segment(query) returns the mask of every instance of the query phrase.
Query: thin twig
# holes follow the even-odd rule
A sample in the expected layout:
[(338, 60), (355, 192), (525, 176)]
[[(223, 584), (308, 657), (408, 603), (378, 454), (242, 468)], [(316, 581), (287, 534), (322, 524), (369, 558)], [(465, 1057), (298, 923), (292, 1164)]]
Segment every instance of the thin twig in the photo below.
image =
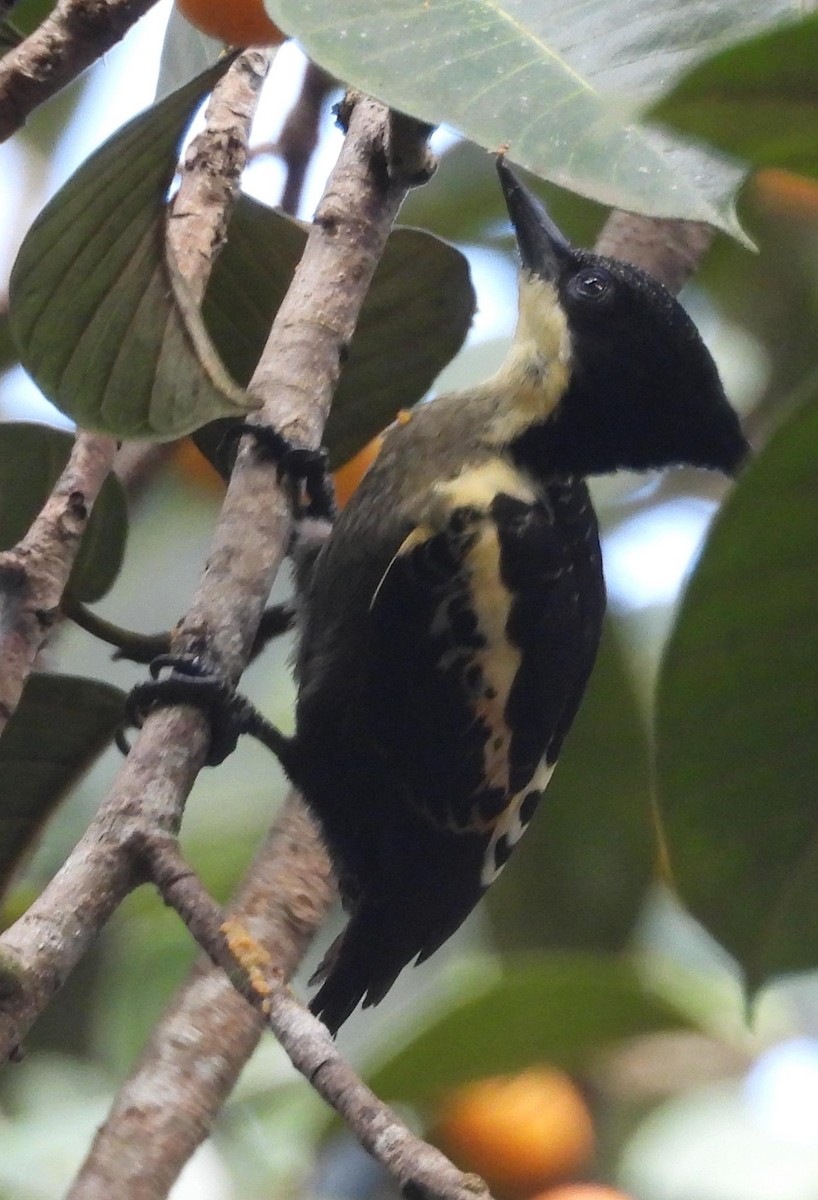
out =
[[(226, 240), (231, 207), (240, 189), (241, 176), (248, 159), (248, 137), (261, 86), (269, 70), (275, 50), (271, 49), (246, 51), (215, 87), (206, 108), (204, 128), (188, 147), (181, 171), (180, 184), (170, 208), (167, 232), (168, 245), (194, 299), (201, 303), (213, 264)], [(121, 447), (114, 468), (131, 495), (140, 491), (171, 458), (178, 443), (129, 442)]]
[(286, 178), (280, 204), (284, 211), (293, 215), (297, 213), (303, 190), (308, 166), (317, 145), (320, 119), (324, 102), (331, 91), (338, 86), (337, 81), (318, 65), (307, 61), (298, 100), (289, 113), (282, 128), (275, 150), (285, 166)]
[(293, 1064), (330, 1106), (344, 1119), (363, 1147), (407, 1190), (437, 1200), (490, 1200), (488, 1189), (479, 1177), (461, 1172), (442, 1153), (417, 1137), (356, 1075), (340, 1053), (325, 1027), (296, 1000), (282, 979), (278, 965), (240, 921), (227, 919), (180, 854), (176, 840), (171, 838), (147, 839), (141, 849), (146, 874), (154, 881), (164, 901), (176, 911), (207, 955), (227, 973), (237, 991), (264, 1017)]
[[(383, 104), (358, 96), (351, 107), (349, 132), (328, 184), (291, 285), (279, 309), (248, 391), (263, 402), (253, 421), (274, 427), (296, 445), (317, 448), (361, 306), (407, 186), (418, 182), (417, 174), (431, 169), (428, 159), (415, 148), (415, 161), (390, 174), (387, 146), (393, 117)], [(201, 656), (219, 673), (235, 682), (248, 659), (263, 607), (288, 544), (291, 522), (288, 488), (279, 484), (275, 471), (255, 454), (250, 438), (242, 440), (205, 572), (188, 613), (177, 628), (173, 650)], [(417, 143), (425, 146), (426, 128), (413, 123)]]
[(35, 109), (68, 84), (124, 37), (130, 27), (152, 7), (156, 0), (59, 0), (54, 9), (31, 35), (0, 59), (0, 142), (4, 141), (20, 128)]
[(186, 153), (178, 191), (171, 207), (168, 224), (168, 245), (196, 302), (202, 301), (213, 264), (226, 241), (230, 211), (240, 188), (241, 176), (248, 159), (248, 137), (262, 85), (272, 61), (274, 49), (245, 51), (215, 87), (206, 109), (204, 129), (191, 143)]
[(53, 625), (58, 618), (60, 601), (96, 499), (113, 463), (116, 446), (114, 439), (80, 432), (77, 436), (67, 464), (44, 507), (21, 542), (0, 554), (0, 733), (4, 729), (19, 701), (24, 684)]
[[(208, 962), (199, 965), (156, 1027), (140, 1061), (117, 1096), (113, 1108), (97, 1134), (85, 1163), (70, 1192), (67, 1200), (106, 1200), (115, 1194), (120, 1200), (161, 1200), (196, 1147), (208, 1135), (216, 1115), (264, 1030), (264, 1019), (247, 1004), (221, 969)], [(296, 794), (290, 796), (229, 909), (270, 955), (285, 983), (299, 963), (316, 929), (320, 926), (334, 894), (330, 867), (314, 823)]]

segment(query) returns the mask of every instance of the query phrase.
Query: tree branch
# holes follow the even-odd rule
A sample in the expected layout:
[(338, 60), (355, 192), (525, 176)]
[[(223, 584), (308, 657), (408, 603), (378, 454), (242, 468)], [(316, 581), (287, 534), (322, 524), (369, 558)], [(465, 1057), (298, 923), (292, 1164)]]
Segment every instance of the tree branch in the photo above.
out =
[[(221, 969), (208, 962), (197, 966), (157, 1026), (137, 1066), (120, 1091), (69, 1194), (68, 1200), (106, 1200), (114, 1194), (120, 1199), (161, 1200), (196, 1147), (209, 1134), (214, 1119), (264, 1030), (264, 1018), (247, 1004)], [(314, 824), (297, 795), (292, 793), (227, 912), (239, 918), (253, 938), (265, 947), (285, 983), (301, 960), (334, 895), (330, 865)]]
[(324, 102), (333, 89), (339, 86), (335, 79), (315, 63), (307, 61), (298, 99), (288, 115), (276, 141), (255, 146), (251, 152), (253, 158), (268, 154), (278, 155), (286, 168), (286, 177), (280, 204), (284, 212), (295, 215), (299, 205), (309, 164), (318, 142), (320, 119)]
[(488, 1188), (478, 1176), (461, 1173), (441, 1152), (416, 1137), (398, 1117), (359, 1079), (342, 1057), (325, 1027), (293, 997), (269, 951), (258, 943), (239, 920), (227, 918), (180, 855), (175, 838), (154, 838), (146, 840), (141, 848), (145, 869), (167, 904), (175, 910), (212, 961), (226, 971), (238, 993), (262, 1015), (293, 1063), (322, 1097), (345, 1120), (362, 1145), (406, 1190), (439, 1200), (490, 1200)]
[(0, 142), (6, 140), (23, 125), (34, 109), (62, 89), (124, 37), (129, 28), (152, 7), (156, 0), (59, 0), (52, 12), (32, 34), (0, 60)]
[[(130, 861), (129, 838), (142, 821), (166, 829), (178, 829), (184, 801), (198, 769), (198, 759), (173, 752), (173, 746), (163, 743), (134, 750), (108, 799), (78, 846), (40, 898), (0, 939), (0, 962), (21, 987), (0, 998), (0, 1047), (7, 1052), (13, 1048), (82, 955), (92, 939), (137, 880)], [(207, 112), (222, 112), (225, 107), (235, 108), (234, 135), (223, 156), (230, 167), (230, 183), (202, 205), (201, 252), (196, 254), (191, 229), (184, 231), (189, 252), (185, 257), (186, 281), (196, 296), (202, 296), (209, 272), (207, 249), (213, 250), (224, 214), (213, 210), (226, 207), (238, 190), (241, 154), (234, 142), (246, 144), (255, 101), (270, 60), (267, 52), (249, 51), (237, 59), (215, 89)], [(193, 173), (204, 169), (201, 157), (194, 155)], [(96, 444), (98, 440), (82, 434), (82, 445)], [(186, 188), (179, 188), (183, 204), (189, 194)], [(103, 439), (113, 456), (115, 442)], [(52, 606), (59, 603), (62, 587)]]
[[(251, 387), (264, 402), (259, 416), (304, 444), (318, 446), (342, 356), (407, 184), (431, 168), (425, 147), (426, 128), (416, 127), (417, 149), (393, 172), (387, 154), (391, 116), (383, 106), (360, 96), (353, 101), (349, 131), (290, 290), (281, 307)], [(10, 1052), (70, 972), (104, 922), (139, 877), (131, 861), (134, 840), (145, 833), (176, 833), (190, 787), (204, 758), (208, 742), (207, 722), (201, 714), (184, 707), (150, 714), (111, 791), (80, 843), (25, 915), (0, 937), (4, 965), (20, 984), (13, 996), (0, 997), (5, 1018), (0, 1029), (0, 1050)], [(227, 678), (237, 679), (250, 651), (263, 607), (289, 536), (289, 509), (274, 468), (258, 460), (249, 444), (240, 450), (206, 570), (189, 613), (181, 624), (174, 649), (196, 652)]]
[(269, 70), (275, 50), (246, 50), (216, 85), (206, 109), (204, 129), (191, 143), (186, 153), (179, 188), (170, 210), (167, 234), (169, 248), (194, 298), (199, 304), (203, 298), (213, 263), (226, 242), (230, 211), (240, 189), (241, 176), (248, 159), (248, 137), (263, 82)]
[[(180, 185), (171, 205), (167, 229), (167, 243), (194, 299), (201, 303), (214, 261), (226, 241), (230, 210), (240, 189), (241, 177), (248, 160), (248, 138), (261, 87), (270, 67), (275, 50), (247, 50), (216, 85), (206, 108), (204, 129), (189, 145), (181, 171)], [(149, 442), (127, 442), (120, 449), (114, 468), (131, 495), (139, 491), (174, 454), (178, 441), (159, 443)]]
[[(116, 1177), (118, 1195), (160, 1198), (206, 1132), (262, 1031), (257, 1017), (235, 997), (221, 972), (198, 970), (156, 1031), (142, 1061), (122, 1091), (72, 1191), (72, 1200), (85, 1200), (110, 1194), (111, 1179)], [(361, 99), (357, 101), (348, 138), (311, 239), (314, 247), (290, 293), (302, 287), (319, 302), (325, 330), (332, 321), (337, 332), (323, 345), (323, 362), (308, 345), (316, 325), (298, 299), (278, 314), (277, 321), (308, 355), (317, 406), (327, 406), (337, 375), (340, 351), (352, 333), (356, 315), (406, 185), (385, 172), (387, 144), (401, 150), (401, 175), (416, 179), (431, 168), (425, 148), (425, 130), (400, 118), (395, 139), (392, 119), (382, 107)], [(333, 892), (329, 864), (315, 827), (298, 799), (292, 797), (236, 903), (257, 939), (270, 948), (277, 970), (286, 979), (297, 964), (330, 903)], [(261, 363), (274, 354), (281, 363), (281, 344), (274, 330)], [(175, 1035), (180, 1028), (201, 1032), (195, 1046)], [(339, 293), (327, 295), (326, 279), (345, 281)], [(142, 1148), (139, 1157), (119, 1152), (135, 1142)], [(368, 214), (373, 230), (360, 223), (360, 213)], [(293, 382), (286, 375), (281, 390)]]
[(650, 273), (674, 294), (678, 293), (700, 264), (710, 246), (714, 236), (713, 228), (701, 223), (671, 219), (652, 218), (616, 210), (611, 213), (600, 234), (596, 246), (597, 253), (622, 259)]
[(59, 614), (59, 605), (94, 503), (113, 463), (116, 446), (114, 439), (80, 432), (76, 438), (67, 464), (44, 507), (21, 542), (11, 549), (0, 553), (0, 733), (16, 708), (33, 664)]

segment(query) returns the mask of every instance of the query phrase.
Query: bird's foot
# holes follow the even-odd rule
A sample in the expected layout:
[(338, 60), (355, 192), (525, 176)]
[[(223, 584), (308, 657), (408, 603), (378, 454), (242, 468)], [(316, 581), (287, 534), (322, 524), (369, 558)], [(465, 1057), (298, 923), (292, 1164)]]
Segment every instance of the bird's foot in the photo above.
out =
[[(208, 718), (211, 730), (211, 739), (205, 765), (218, 766), (233, 752), (241, 735), (250, 734), (276, 750), (279, 739), (284, 738), (258, 711), (249, 700), (235, 691), (231, 684), (207, 669), (199, 657), (167, 654), (155, 658), (150, 665), (151, 680), (135, 685), (126, 702), (126, 723), (141, 729), (145, 717), (157, 708), (179, 705), (189, 705), (203, 712)], [(115, 739), (121, 751), (127, 755), (130, 748), (122, 727)], [(162, 680), (158, 675), (166, 668), (171, 668), (171, 674)]]
[(297, 515), (332, 521), (337, 511), (334, 489), (328, 469), (328, 456), (325, 448), (314, 449), (296, 446), (272, 427), (259, 425), (248, 422), (239, 422), (226, 432), (223, 443), (226, 450), (232, 449), (243, 436), (249, 436), (253, 439), (257, 453), (266, 460), (275, 463), (279, 480), (287, 476), (296, 484), (303, 484), (308, 503)]

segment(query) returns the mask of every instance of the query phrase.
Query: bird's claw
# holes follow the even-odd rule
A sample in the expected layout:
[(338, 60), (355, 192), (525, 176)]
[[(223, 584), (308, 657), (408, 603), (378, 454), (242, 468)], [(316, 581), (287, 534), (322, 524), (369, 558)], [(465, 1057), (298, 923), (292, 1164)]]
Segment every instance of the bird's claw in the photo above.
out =
[[(178, 705), (189, 705), (203, 712), (210, 722), (211, 738), (205, 765), (218, 766), (233, 752), (240, 736), (248, 729), (248, 710), (255, 711), (249, 703), (226, 681), (207, 670), (200, 659), (189, 656), (166, 654), (155, 658), (150, 665), (151, 680), (137, 684), (128, 696), (125, 707), (125, 724), (116, 734), (116, 744), (125, 755), (131, 749), (123, 731), (128, 724), (141, 729), (145, 717), (156, 708)], [(161, 670), (171, 667), (171, 674), (165, 679), (158, 679)]]
[(241, 438), (247, 435), (253, 439), (257, 453), (264, 458), (275, 463), (279, 481), (286, 476), (296, 483), (303, 483), (309, 503), (300, 515), (319, 519), (332, 520), (336, 513), (335, 496), (328, 469), (328, 455), (323, 447), (317, 449), (295, 446), (274, 428), (240, 421), (225, 432), (222, 444), (225, 453), (229, 452)]

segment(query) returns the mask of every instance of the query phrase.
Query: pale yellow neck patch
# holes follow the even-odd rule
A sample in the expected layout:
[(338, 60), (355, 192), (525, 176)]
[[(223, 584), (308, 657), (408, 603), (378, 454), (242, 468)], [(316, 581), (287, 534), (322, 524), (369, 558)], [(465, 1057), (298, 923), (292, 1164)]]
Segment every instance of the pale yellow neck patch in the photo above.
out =
[(494, 377), (484, 386), (498, 399), (496, 413), (488, 427), (486, 441), (492, 445), (506, 445), (532, 425), (543, 421), (553, 412), (568, 386), (571, 372), (571, 343), (567, 320), (554, 285), (524, 272), (520, 276), (518, 321), (514, 339), (504, 363)]

